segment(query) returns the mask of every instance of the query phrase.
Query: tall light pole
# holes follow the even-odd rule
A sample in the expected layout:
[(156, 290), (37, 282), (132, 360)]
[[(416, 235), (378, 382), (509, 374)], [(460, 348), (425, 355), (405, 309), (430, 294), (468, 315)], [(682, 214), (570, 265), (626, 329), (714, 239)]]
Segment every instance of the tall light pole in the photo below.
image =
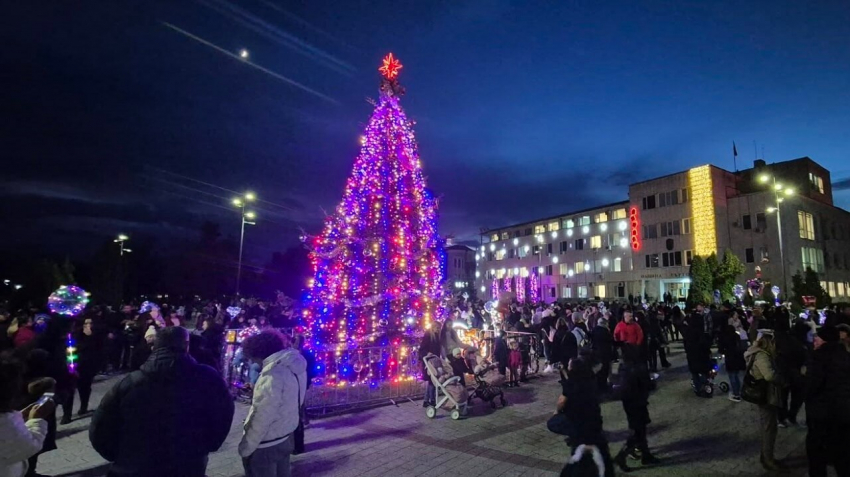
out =
[(116, 239), (113, 240), (114, 242), (119, 244), (120, 257), (124, 255), (124, 253), (128, 253), (132, 252), (132, 250), (124, 247), (124, 243), (129, 240), (128, 236), (123, 234), (119, 234)]
[(768, 207), (766, 213), (776, 213), (777, 225), (777, 231), (779, 246), (782, 273), (783, 293), (788, 293), (787, 285), (786, 262), (785, 264), (783, 241), (781, 226), (781, 204), (784, 200), (783, 196), (790, 196), (794, 194), (794, 189), (787, 187), (782, 184), (777, 182), (774, 175), (763, 174), (759, 176), (759, 181), (763, 184), (771, 184), (771, 188), (773, 192), (776, 206)]
[(254, 201), (257, 197), (251, 192), (247, 192), (242, 197), (234, 198), (232, 204), (239, 208), (241, 213), (241, 227), (239, 251), (237, 272), (236, 289), (236, 295), (240, 295), (241, 273), (243, 249), (245, 230), (245, 224), (254, 225), (256, 223), (252, 221), (257, 215), (253, 212), (245, 210), (247, 204)]

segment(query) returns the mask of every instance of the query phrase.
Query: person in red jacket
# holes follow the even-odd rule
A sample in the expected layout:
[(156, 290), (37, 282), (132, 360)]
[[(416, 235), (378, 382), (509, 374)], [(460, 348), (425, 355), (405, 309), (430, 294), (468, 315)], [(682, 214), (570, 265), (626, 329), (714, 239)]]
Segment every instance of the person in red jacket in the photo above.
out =
[(623, 317), (623, 321), (619, 322), (615, 328), (614, 333), (614, 340), (620, 344), (626, 344), (638, 346), (642, 345), (644, 340), (644, 334), (639, 324), (634, 321), (632, 311), (626, 310)]

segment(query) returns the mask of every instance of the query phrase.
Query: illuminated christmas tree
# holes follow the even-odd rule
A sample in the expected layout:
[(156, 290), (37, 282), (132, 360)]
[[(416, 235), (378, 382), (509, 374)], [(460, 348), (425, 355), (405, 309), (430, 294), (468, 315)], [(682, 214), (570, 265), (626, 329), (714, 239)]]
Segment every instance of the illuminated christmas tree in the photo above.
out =
[(317, 369), (325, 384), (411, 379), (419, 366), (408, 366), (410, 353), (424, 330), (433, 327), (440, 313), (445, 257), (442, 241), (437, 232), (437, 201), (426, 187), (412, 125), (398, 102), (403, 91), (396, 78), (402, 66), (390, 53), (383, 61), (380, 98), (365, 130), (360, 151), (345, 187), (342, 200), (326, 221), (322, 235), (307, 238), (314, 275), (305, 298), (303, 317), (310, 347), (317, 354)]

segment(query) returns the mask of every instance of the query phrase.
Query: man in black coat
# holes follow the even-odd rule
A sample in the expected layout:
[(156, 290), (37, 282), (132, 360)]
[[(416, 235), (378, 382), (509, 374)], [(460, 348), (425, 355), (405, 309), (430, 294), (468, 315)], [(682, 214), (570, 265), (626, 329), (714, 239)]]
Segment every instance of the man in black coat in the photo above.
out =
[(225, 383), (214, 369), (197, 363), (188, 354), (189, 332), (181, 327), (169, 327), (158, 331), (153, 353), (140, 370), (130, 373), (105, 395), (92, 419), (89, 437), (94, 449), (105, 459), (113, 462), (109, 477), (143, 477), (168, 476), (203, 477), (206, 469), (208, 454), (217, 450), (223, 443), (230, 429), (234, 413), (234, 405)]
[(618, 383), (615, 387), (615, 394), (621, 399), (631, 433), (626, 443), (614, 460), (615, 464), (625, 473), (631, 470), (625, 462), (628, 455), (636, 456), (635, 451), (640, 451), (640, 457), (642, 465), (652, 465), (660, 462), (649, 450), (647, 438), (647, 427), (651, 421), (648, 410), (648, 399), (652, 385), (648, 370), (640, 349), (634, 345), (626, 345), (623, 349), (623, 362), (620, 366)]
[(806, 380), (806, 418), (808, 429), (806, 444), (809, 467), (809, 475), (813, 477), (826, 477), (828, 463), (832, 463), (838, 476), (850, 476), (850, 459), (846, 451), (846, 445), (850, 440), (850, 352), (845, 344), (839, 342), (839, 333), (834, 327), (824, 326), (818, 332), (815, 342), (815, 350), (807, 367)]
[(599, 393), (605, 393), (609, 391), (608, 378), (610, 374), (611, 364), (615, 356), (614, 351), (614, 341), (606, 319), (600, 318), (591, 332), (592, 354), (595, 361), (601, 365), (600, 370), (596, 373), (596, 377)]

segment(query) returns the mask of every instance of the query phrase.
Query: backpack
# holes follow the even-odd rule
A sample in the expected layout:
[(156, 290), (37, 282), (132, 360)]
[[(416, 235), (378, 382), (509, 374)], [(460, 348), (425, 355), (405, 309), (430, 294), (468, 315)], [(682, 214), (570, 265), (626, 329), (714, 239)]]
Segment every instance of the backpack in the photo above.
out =
[(572, 334), (575, 336), (578, 349), (580, 354), (583, 352), (589, 352), (591, 349), (591, 342), (588, 338), (587, 333), (582, 329), (577, 327), (572, 330)]

